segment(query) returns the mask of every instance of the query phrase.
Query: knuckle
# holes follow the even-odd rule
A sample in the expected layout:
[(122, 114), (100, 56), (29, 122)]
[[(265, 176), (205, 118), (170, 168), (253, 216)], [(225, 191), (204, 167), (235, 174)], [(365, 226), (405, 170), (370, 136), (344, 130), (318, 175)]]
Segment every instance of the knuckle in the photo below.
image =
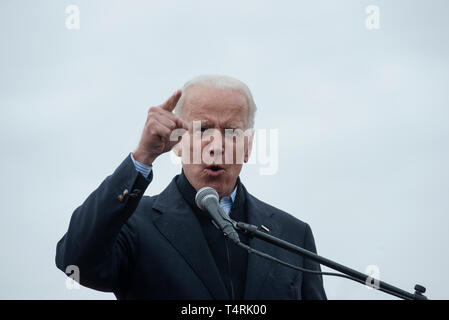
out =
[(151, 128), (155, 126), (156, 122), (156, 119), (152, 117), (149, 117), (147, 123), (147, 127)]
[(176, 122), (175, 122), (171, 120), (169, 122), (169, 129), (172, 130), (176, 128), (177, 126), (176, 127)]
[(154, 106), (153, 106), (149, 108), (148, 113), (152, 113), (156, 112), (156, 111), (158, 108)]
[(156, 124), (152, 124), (154, 125), (149, 125), (148, 128), (148, 130), (147, 130), (149, 134), (154, 135), (158, 133), (158, 128)]
[(161, 110), (161, 112), (162, 116), (163, 116), (168, 119), (173, 119), (173, 114), (170, 112), (166, 110)]
[(148, 130), (148, 133), (151, 135), (155, 135), (156, 133), (156, 131), (154, 127), (150, 127)]

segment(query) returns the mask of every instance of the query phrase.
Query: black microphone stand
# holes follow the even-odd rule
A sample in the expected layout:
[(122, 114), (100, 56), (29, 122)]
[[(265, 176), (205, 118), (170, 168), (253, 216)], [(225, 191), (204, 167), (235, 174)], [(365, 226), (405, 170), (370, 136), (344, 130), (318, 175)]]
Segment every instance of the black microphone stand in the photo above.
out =
[[(391, 285), (385, 282), (378, 280), (352, 269), (323, 257), (281, 239), (277, 238), (259, 230), (257, 226), (241, 222), (237, 222), (229, 218), (225, 220), (230, 221), (236, 230), (243, 232), (251, 237), (256, 237), (262, 240), (287, 250), (294, 253), (299, 254), (307, 258), (315, 261), (330, 268), (349, 276), (350, 279), (397, 297), (407, 300), (427, 300), (427, 297), (422, 294), (426, 291), (425, 287), (418, 284), (414, 286), (415, 291), (413, 294)], [(369, 285), (367, 284), (373, 280), (378, 281), (376, 285)], [(251, 249), (253, 252), (256, 251), (246, 246), (246, 249)], [(272, 256), (264, 255), (267, 258)], [(276, 258), (272, 257), (273, 259), (277, 260)]]

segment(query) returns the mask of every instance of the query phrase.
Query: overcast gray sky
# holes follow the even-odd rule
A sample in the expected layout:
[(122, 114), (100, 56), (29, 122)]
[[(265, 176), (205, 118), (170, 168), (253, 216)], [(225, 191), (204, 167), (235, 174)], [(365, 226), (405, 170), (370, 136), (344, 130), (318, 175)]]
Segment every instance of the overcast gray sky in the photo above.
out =
[[(378, 265), (381, 279), (411, 292), (416, 282), (427, 287), (429, 297), (435, 299), (448, 298), (449, 190), (449, 94), (449, 42), (448, 1), (384, 1), (376, 0), (316, 1), (36, 1), (0, 0), (0, 142), (1, 152), (0, 299), (114, 299), (114, 295), (89, 289), (67, 290), (65, 276), (54, 264), (56, 244), (66, 231), (72, 212), (137, 145), (149, 107), (163, 102), (186, 81), (199, 74), (214, 73), (235, 76), (249, 85), (258, 108), (255, 129), (279, 129), (279, 167), (274, 175), (260, 175), (260, 165), (247, 165), (240, 176), (248, 191), (260, 199), (288, 212), (311, 225), (320, 254), (364, 273), (368, 265)], [(340, 278), (323, 277), (328, 299), (391, 299), (387, 295)], [(154, 163), (154, 179), (145, 194), (159, 194), (179, 171), (181, 166), (172, 164), (167, 154)], [(72, 3), (80, 8), (80, 30), (67, 30), (65, 8)], [(380, 14), (380, 29), (367, 30), (365, 9), (369, 5), (378, 6)]]

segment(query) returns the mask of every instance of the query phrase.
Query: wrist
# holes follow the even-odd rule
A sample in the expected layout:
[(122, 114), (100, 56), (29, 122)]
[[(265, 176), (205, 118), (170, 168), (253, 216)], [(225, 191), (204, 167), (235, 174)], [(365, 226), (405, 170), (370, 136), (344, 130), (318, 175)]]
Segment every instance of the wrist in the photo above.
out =
[(132, 154), (135, 160), (142, 164), (150, 166), (154, 161), (156, 157), (148, 153), (140, 151), (141, 150), (135, 150)]

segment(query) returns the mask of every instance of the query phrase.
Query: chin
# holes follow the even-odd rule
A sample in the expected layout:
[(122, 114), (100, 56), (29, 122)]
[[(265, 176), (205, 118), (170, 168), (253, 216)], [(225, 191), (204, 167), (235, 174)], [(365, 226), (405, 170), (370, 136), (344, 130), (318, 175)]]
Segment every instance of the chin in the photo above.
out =
[[(204, 187), (210, 187), (216, 190), (221, 197), (226, 191), (227, 186), (229, 183), (229, 178), (228, 176), (229, 172), (223, 172), (217, 175), (212, 175), (207, 172), (203, 167), (199, 170), (195, 170), (197, 174), (194, 174), (194, 178), (192, 182), (197, 182), (192, 184), (196, 190), (198, 190)], [(187, 172), (188, 177), (190, 173), (194, 173), (192, 172)]]
[(217, 181), (209, 181), (211, 182), (206, 182), (204, 186), (210, 187), (215, 189), (216, 191), (220, 193), (220, 192), (223, 187), (223, 183), (221, 183)]

